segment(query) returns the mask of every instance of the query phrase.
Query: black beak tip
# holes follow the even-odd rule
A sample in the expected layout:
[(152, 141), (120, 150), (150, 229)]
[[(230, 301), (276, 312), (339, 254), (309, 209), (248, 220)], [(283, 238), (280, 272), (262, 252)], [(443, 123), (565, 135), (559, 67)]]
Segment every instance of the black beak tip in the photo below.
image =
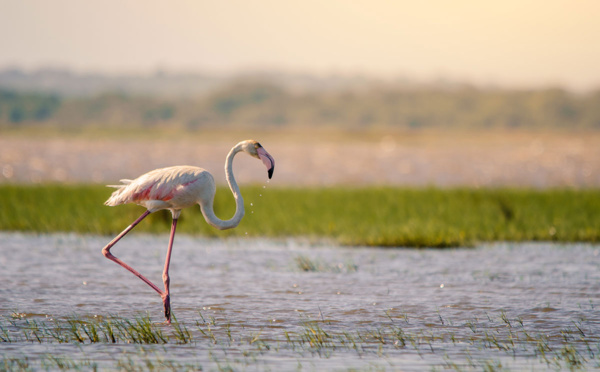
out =
[(271, 179), (274, 171), (274, 167), (271, 167), (268, 171), (268, 178)]

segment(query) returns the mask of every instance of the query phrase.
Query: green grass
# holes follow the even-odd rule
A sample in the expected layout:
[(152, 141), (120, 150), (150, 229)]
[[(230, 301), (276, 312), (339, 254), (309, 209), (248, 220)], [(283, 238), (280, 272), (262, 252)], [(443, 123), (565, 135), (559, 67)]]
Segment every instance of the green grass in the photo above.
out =
[[(350, 245), (432, 247), (464, 246), (487, 241), (527, 241), (600, 242), (600, 190), (461, 189), (369, 187), (365, 188), (276, 188), (246, 187), (242, 189), (246, 206), (246, 215), (238, 228), (227, 231), (219, 231), (206, 224), (198, 207), (183, 211), (177, 232), (215, 237), (236, 236), (256, 236), (279, 237), (299, 236), (317, 239), (332, 239), (338, 243)], [(0, 185), (0, 230), (11, 231), (54, 232), (61, 231), (112, 235), (121, 231), (143, 212), (143, 208), (135, 205), (109, 207), (102, 205), (113, 189), (95, 185)], [(170, 229), (170, 212), (162, 211), (151, 215), (136, 228), (136, 232), (166, 233)], [(233, 198), (228, 188), (219, 188), (215, 202), (216, 214), (222, 219), (230, 218), (235, 210)]]

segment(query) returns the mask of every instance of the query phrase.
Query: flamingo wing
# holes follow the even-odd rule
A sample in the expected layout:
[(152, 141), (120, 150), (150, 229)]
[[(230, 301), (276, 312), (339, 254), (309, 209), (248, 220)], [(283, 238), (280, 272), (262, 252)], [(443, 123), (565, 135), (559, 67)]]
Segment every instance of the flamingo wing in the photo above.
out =
[(188, 186), (196, 182), (204, 170), (196, 167), (180, 166), (153, 170), (133, 180), (120, 180), (125, 184), (113, 186), (118, 188), (104, 204), (112, 206), (130, 203), (134, 203), (142, 205), (154, 210), (172, 208), (179, 209), (186, 206), (182, 206), (174, 205), (171, 200), (188, 189)]

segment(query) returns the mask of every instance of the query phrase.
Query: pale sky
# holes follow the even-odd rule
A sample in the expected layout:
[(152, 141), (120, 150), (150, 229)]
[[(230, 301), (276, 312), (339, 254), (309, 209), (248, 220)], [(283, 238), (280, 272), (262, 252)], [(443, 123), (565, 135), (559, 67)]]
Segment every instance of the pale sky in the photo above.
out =
[(0, 68), (16, 66), (31, 69), (48, 66), (71, 68), (79, 72), (150, 73), (160, 68), (170, 71), (227, 72), (271, 69), (322, 74), (339, 73), (358, 73), (387, 77), (404, 77), (418, 81), (438, 78), (508, 86), (562, 85), (568, 88), (583, 90), (600, 87), (600, 0), (433, 0), (429, 1), (357, 0), (221, 0), (210, 1), (90, 0), (0, 0)]

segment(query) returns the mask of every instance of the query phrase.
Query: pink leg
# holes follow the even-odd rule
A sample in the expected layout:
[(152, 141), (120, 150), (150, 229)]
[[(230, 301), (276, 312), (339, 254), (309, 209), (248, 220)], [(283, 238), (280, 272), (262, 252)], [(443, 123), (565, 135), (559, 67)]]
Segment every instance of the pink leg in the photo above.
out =
[(163, 280), (165, 288), (163, 299), (166, 321), (168, 323), (170, 323), (170, 314), (171, 316), (170, 307), (170, 293), (169, 288), (170, 282), (170, 278), (168, 273), (169, 269), (170, 262), (176, 227), (178, 219), (177, 218), (173, 218), (168, 249), (167, 252), (163, 274)]
[(141, 221), (152, 212), (146, 211), (128, 227), (116, 237), (106, 246), (102, 250), (103, 255), (107, 258), (115, 262), (131, 272), (142, 280), (160, 294), (164, 300), (165, 293), (149, 280), (134, 269), (110, 253), (110, 249), (123, 237), (137, 225)]

